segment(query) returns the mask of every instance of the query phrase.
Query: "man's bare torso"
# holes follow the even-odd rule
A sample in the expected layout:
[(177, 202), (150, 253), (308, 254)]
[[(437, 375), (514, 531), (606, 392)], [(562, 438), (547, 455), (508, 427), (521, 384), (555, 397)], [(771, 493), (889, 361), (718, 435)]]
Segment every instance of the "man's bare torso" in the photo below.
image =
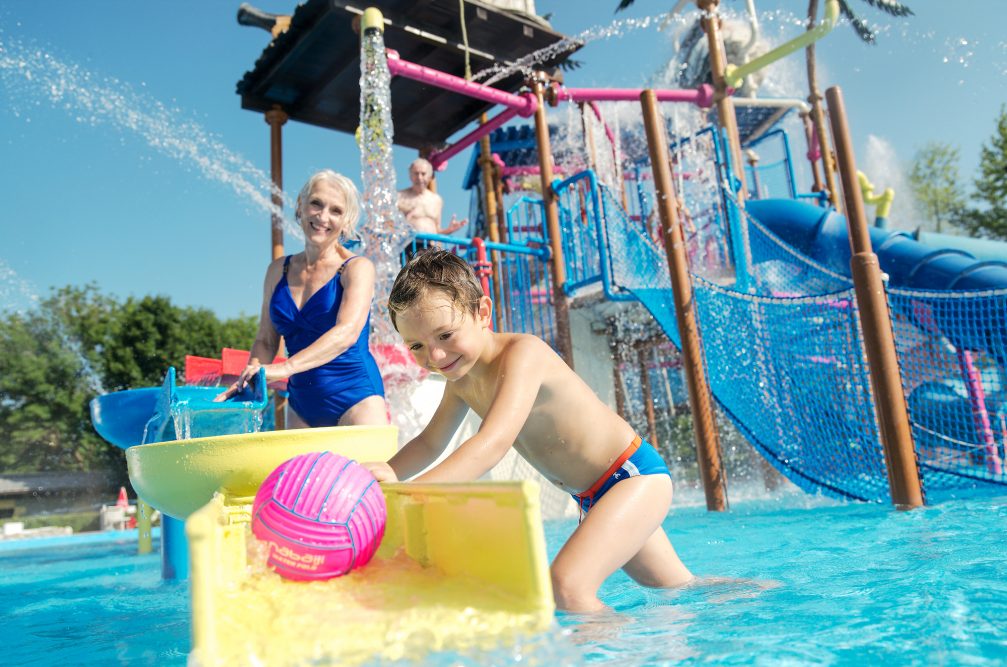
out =
[(398, 191), (397, 206), (411, 226), (419, 232), (430, 233), (437, 233), (440, 219), (441, 209), (443, 205), (440, 196), (428, 190), (416, 194), (412, 188)]

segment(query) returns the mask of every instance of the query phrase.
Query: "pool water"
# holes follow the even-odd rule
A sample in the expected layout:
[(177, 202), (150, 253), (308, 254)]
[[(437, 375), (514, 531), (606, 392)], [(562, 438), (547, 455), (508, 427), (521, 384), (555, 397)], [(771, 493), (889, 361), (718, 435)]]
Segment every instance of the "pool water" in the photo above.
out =
[[(1007, 661), (1007, 497), (952, 501), (913, 512), (899, 512), (881, 505), (845, 504), (796, 494), (781, 499), (737, 503), (728, 514), (707, 513), (702, 507), (675, 508), (664, 525), (682, 558), (697, 575), (722, 579), (680, 591), (642, 590), (620, 572), (608, 579), (600, 594), (614, 611), (589, 617), (559, 613), (554, 631), (496, 651), (491, 655), (423, 654), (418, 646), (414, 664), (434, 665), (679, 664), (1001, 664)], [(159, 556), (135, 556), (135, 535), (128, 532), (92, 538), (83, 536), (0, 544), (0, 604), (3, 610), (4, 663), (16, 665), (184, 665), (189, 645), (188, 586), (161, 580)], [(546, 523), (549, 552), (553, 555), (576, 525), (573, 521)]]

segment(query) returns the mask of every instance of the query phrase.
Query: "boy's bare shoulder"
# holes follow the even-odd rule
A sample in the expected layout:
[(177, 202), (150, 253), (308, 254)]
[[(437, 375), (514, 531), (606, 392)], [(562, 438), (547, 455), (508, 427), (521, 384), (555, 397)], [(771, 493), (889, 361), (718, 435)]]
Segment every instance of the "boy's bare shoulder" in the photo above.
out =
[(514, 334), (504, 334), (506, 338), (504, 346), (504, 353), (508, 359), (528, 360), (534, 362), (541, 362), (554, 358), (558, 358), (556, 352), (546, 343), (535, 335), (516, 333)]

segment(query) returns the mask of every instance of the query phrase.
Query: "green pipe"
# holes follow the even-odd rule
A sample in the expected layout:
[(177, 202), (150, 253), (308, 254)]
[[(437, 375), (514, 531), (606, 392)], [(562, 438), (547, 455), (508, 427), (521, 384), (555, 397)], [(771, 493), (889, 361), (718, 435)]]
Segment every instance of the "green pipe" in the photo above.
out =
[(725, 70), (724, 77), (727, 87), (737, 89), (745, 77), (782, 58), (822, 38), (833, 29), (839, 14), (839, 5), (838, 0), (826, 0), (824, 20), (813, 28), (806, 31), (792, 40), (740, 66), (728, 65)]

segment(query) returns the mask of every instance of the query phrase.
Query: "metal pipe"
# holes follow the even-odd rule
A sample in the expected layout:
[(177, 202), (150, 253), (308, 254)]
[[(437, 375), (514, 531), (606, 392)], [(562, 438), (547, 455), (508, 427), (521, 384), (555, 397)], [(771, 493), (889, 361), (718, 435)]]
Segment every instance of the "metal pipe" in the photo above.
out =
[(542, 78), (537, 76), (532, 80), (531, 85), (537, 103), (535, 107), (535, 130), (539, 161), (543, 205), (550, 244), (552, 251), (549, 261), (553, 280), (553, 294), (555, 314), (556, 342), (561, 355), (570, 367), (574, 368), (574, 362), (569, 317), (569, 306), (564, 287), (566, 280), (565, 262), (559, 217), (557, 196), (553, 190), (552, 156), (547, 119), (543, 99), (545, 86)]
[(858, 193), (854, 152), (848, 131), (842, 93), (838, 87), (830, 87), (826, 93), (847, 210), (848, 234), (852, 250), (851, 268), (877, 416), (893, 503), (901, 509), (923, 506), (924, 500), (897, 354), (887, 296), (877, 256), (872, 249), (862, 201)]
[(518, 112), (514, 109), (508, 108), (490, 120), (484, 122), (478, 127), (451, 145), (439, 151), (435, 151), (429, 155), (428, 160), (436, 171), (451, 158), (478, 141), (516, 116)]
[(531, 94), (517, 95), (503, 91), (459, 77), (401, 59), (396, 51), (388, 49), (387, 54), (388, 67), (391, 74), (401, 76), (446, 90), (494, 104), (499, 104), (514, 110), (523, 117), (531, 117), (542, 100)]
[(813, 122), (812, 124), (810, 112), (801, 112), (800, 116), (805, 129), (805, 134), (807, 149), (806, 155), (812, 172), (812, 178), (813, 182), (812, 187), (812, 192), (820, 192), (826, 188), (821, 180), (819, 169), (818, 160), (820, 156), (820, 151)]
[(977, 369), (971, 352), (958, 348), (956, 354), (962, 373), (966, 381), (974, 427), (981, 440), (983, 446), (987, 471), (994, 475), (1001, 475), (1003, 471), (1003, 463), (1000, 457), (986, 403), (986, 397), (979, 370)]
[(832, 30), (839, 15), (839, 5), (838, 0), (826, 0), (824, 21), (813, 28), (806, 31), (797, 37), (740, 66), (727, 65), (723, 75), (728, 87), (738, 88), (744, 77), (824, 37)]
[[(557, 99), (562, 100), (571, 100), (577, 102), (629, 101), (638, 101), (643, 89), (589, 88), (560, 88), (557, 92)], [(680, 102), (691, 103), (704, 108), (708, 108), (712, 106), (714, 99), (714, 88), (708, 84), (703, 84), (694, 89), (669, 89), (653, 91), (657, 99), (662, 102)]]
[(650, 91), (643, 91), (641, 101), (656, 194), (656, 202), (664, 232), (663, 238), (671, 280), (676, 319), (681, 339), (682, 356), (692, 410), (699, 465), (708, 509), (712, 511), (724, 511), (727, 505), (725, 480), (721, 460), (719, 439), (705, 367), (693, 296), (684, 236), (678, 215), (677, 200), (672, 184), (668, 143), (656, 96)]

